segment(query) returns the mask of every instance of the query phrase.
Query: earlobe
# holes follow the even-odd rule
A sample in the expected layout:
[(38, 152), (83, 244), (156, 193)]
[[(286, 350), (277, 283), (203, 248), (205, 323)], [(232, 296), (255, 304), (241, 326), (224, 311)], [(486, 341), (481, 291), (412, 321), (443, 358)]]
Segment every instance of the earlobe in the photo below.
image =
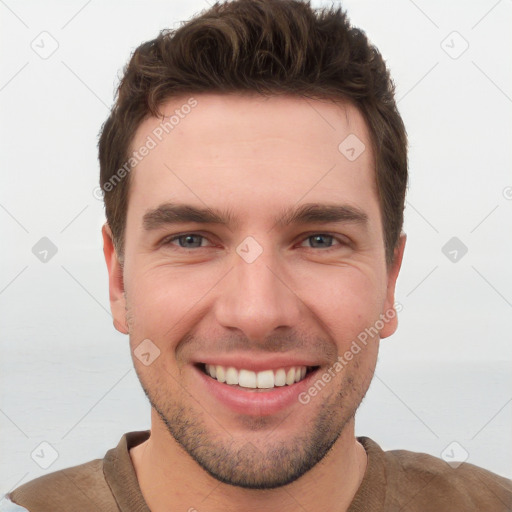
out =
[(380, 333), (380, 338), (382, 339), (391, 335), (396, 331), (398, 324), (397, 312), (395, 306), (395, 291), (396, 283), (401, 267), (406, 241), (406, 234), (402, 232), (394, 252), (394, 259), (388, 271), (387, 292), (384, 311), (383, 314), (385, 318), (384, 326)]
[(106, 222), (102, 228), (103, 246), (103, 250), (109, 276), (109, 293), (110, 305), (113, 318), (114, 327), (120, 332), (124, 334), (128, 334), (128, 328), (126, 320), (126, 303), (124, 293), (124, 285), (123, 270), (114, 246), (112, 233), (110, 228)]

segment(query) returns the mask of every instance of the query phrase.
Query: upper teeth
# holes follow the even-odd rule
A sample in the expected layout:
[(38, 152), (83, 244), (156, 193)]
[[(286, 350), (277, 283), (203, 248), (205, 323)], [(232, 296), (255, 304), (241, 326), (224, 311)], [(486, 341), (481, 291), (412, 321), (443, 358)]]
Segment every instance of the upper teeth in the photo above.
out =
[(226, 367), (218, 365), (213, 365), (205, 364), (207, 374), (219, 381), (223, 383), (249, 388), (272, 388), (276, 386), (281, 386), (290, 385), (301, 380), (305, 377), (307, 370), (307, 366), (301, 366), (285, 368), (281, 368), (274, 371), (270, 369), (258, 372), (245, 369), (237, 369), (233, 367)]

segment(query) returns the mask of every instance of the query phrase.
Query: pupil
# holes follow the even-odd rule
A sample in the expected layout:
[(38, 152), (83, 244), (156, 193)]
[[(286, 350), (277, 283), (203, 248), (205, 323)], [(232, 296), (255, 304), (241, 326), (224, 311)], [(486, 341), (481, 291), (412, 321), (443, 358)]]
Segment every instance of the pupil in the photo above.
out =
[(313, 239), (313, 244), (316, 244), (317, 242), (321, 245), (329, 245), (325, 243), (325, 241), (326, 237), (327, 239), (332, 238), (327, 235), (316, 235), (312, 237)]
[[(195, 247), (201, 246), (200, 245), (200, 241), (198, 236), (196, 235), (185, 235), (182, 239), (183, 244), (181, 245), (191, 245)], [(196, 239), (195, 243), (194, 244), (194, 239)]]

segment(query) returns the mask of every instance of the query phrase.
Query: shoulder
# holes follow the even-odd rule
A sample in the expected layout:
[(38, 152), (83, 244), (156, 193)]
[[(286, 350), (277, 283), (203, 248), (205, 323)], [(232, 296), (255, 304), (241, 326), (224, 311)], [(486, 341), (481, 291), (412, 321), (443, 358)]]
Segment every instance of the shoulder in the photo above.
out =
[[(391, 500), (409, 500), (411, 510), (415, 510), (414, 503), (419, 504), (418, 510), (440, 510), (457, 508), (461, 510), (491, 510), (495, 512), (503, 511), (507, 512), (512, 509), (512, 481), (482, 468), (469, 463), (463, 463), (451, 465), (439, 458), (423, 453), (413, 452), (405, 450), (384, 451), (388, 488)], [(404, 497), (403, 489), (409, 490)]]
[[(106, 510), (118, 510), (117, 507), (107, 509), (106, 505), (110, 504), (113, 500), (112, 494), (103, 474), (103, 459), (96, 459), (89, 462), (44, 475), (26, 483), (20, 486), (8, 494), (7, 498), (15, 505), (19, 505), (32, 512), (42, 512), (49, 511), (54, 512), (67, 511), (70, 507), (75, 510), (87, 511)], [(24, 509), (6, 508), (5, 512), (22, 512)], [(7, 501), (6, 506), (12, 506)], [(1, 508), (0, 512), (4, 512)]]

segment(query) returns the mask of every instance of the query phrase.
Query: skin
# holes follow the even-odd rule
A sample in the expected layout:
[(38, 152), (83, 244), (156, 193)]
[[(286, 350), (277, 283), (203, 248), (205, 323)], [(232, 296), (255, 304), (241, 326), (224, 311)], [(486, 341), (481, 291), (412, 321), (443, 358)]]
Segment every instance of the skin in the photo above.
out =
[[(266, 355), (283, 354), (315, 361), (321, 376), (348, 350), (356, 336), (393, 309), (395, 287), (406, 239), (401, 236), (392, 266), (386, 266), (382, 222), (374, 178), (374, 161), (367, 127), (359, 111), (349, 104), (292, 97), (200, 94), (194, 96), (199, 104), (132, 170), (123, 266), (116, 255), (108, 225), (103, 227), (104, 251), (109, 273), (110, 302), (116, 328), (129, 336), (135, 370), (152, 405), (150, 439), (129, 451), (144, 498), (153, 512), (194, 508), (201, 512), (233, 510), (283, 512), (302, 506), (308, 511), (347, 510), (365, 474), (367, 455), (354, 436), (354, 415), (370, 384), (376, 364), (379, 340), (392, 334), (398, 326), (395, 315), (365, 347), (307, 404), (297, 402), (271, 415), (238, 414), (203, 391), (193, 364), (200, 357), (230, 354)], [(229, 225), (188, 223), (145, 230), (142, 222), (145, 212), (167, 202), (229, 210), (237, 222)], [(367, 222), (326, 222), (281, 226), (274, 221), (287, 209), (307, 203), (347, 205), (365, 212)], [(337, 147), (350, 134), (356, 134), (367, 148), (355, 161), (349, 161)], [(146, 367), (132, 351), (147, 338), (161, 351), (159, 357)], [(249, 264), (235, 250), (248, 235), (255, 239), (263, 252)], [(150, 117), (139, 126), (132, 147), (139, 148), (162, 120)], [(168, 116), (187, 101), (188, 97), (169, 100), (160, 110)], [(170, 236), (188, 233), (202, 235), (191, 239), (169, 241)]]

